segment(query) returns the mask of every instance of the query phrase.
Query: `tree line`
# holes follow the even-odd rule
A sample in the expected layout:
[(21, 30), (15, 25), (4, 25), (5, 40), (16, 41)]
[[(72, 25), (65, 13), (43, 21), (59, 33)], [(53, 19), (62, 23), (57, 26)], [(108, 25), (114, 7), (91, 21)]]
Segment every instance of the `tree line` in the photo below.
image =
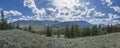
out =
[[(53, 28), (55, 27), (52, 27), (48, 26), (44, 28), (46, 29), (42, 32), (46, 32), (44, 34), (49, 37), (52, 37), (53, 35), (57, 35), (57, 37), (61, 37), (59, 36), (64, 35), (65, 38), (76, 38), (80, 37), (93, 36), (101, 35), (111, 33), (120, 32), (120, 24), (116, 25), (108, 25), (105, 27), (95, 25), (92, 27), (87, 27), (81, 28), (77, 25), (76, 24), (69, 26), (65, 25), (67, 26), (63, 28), (59, 27), (57, 27), (57, 30), (54, 34), (53, 30), (55, 30)], [(35, 31), (32, 27), (30, 24), (29, 27), (26, 28), (26, 26), (24, 30), (27, 31), (34, 33), (39, 32), (40, 31)]]

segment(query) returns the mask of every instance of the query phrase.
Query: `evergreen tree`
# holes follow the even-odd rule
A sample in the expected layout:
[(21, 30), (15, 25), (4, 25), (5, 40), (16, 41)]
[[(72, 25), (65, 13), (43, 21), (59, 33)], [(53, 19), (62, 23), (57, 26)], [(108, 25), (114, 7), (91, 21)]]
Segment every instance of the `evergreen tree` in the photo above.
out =
[(82, 29), (82, 34), (81, 32), (83, 38), (85, 36), (90, 36), (90, 31), (89, 27), (86, 27)]
[(70, 38), (75, 38), (76, 33), (75, 30), (74, 25), (72, 25), (71, 28), (70, 34)]
[(64, 36), (67, 38), (75, 38), (80, 36), (79, 28), (80, 27), (76, 25), (72, 25), (69, 29), (69, 26), (67, 26), (65, 27), (65, 31)]
[(15, 27), (11, 24), (13, 23), (9, 23), (8, 25), (8, 29), (13, 29)]
[(5, 21), (4, 16), (4, 12), (5, 11), (1, 10), (1, 15), (2, 19), (1, 20), (3, 24)]
[(24, 27), (24, 31), (27, 31), (27, 29), (28, 28)]
[(76, 25), (74, 26), (75, 32), (75, 38), (80, 36), (79, 27), (80, 26)]
[(90, 35), (90, 36), (94, 36), (97, 35), (98, 31), (98, 29), (96, 25), (95, 25), (91, 28)]
[(5, 11), (1, 10), (1, 15), (2, 19), (1, 17), (1, 22), (0, 26), (1, 30), (7, 30), (8, 29), (8, 25), (7, 20), (5, 20), (4, 12)]
[(110, 29), (110, 25), (107, 25), (107, 32), (110, 33), (111, 33)]
[(52, 31), (50, 27), (47, 27), (46, 30), (46, 36), (51, 37), (52, 36), (52, 32), (50, 31)]
[(33, 26), (29, 25), (28, 30), (30, 32), (32, 32), (32, 27)]
[(57, 37), (59, 38), (61, 34), (61, 32), (59, 28), (57, 32)]
[(16, 29), (20, 29), (19, 22), (17, 22)]
[(6, 28), (5, 24), (6, 26), (6, 23), (4, 17), (4, 12), (5, 11), (1, 10), (1, 18), (2, 16), (1, 21), (1, 30), (5, 30)]
[(113, 25), (111, 25), (110, 28), (110, 32), (114, 32), (113, 29)]
[(70, 38), (70, 33), (68, 25), (67, 27), (66, 25), (64, 34), (65, 38)]

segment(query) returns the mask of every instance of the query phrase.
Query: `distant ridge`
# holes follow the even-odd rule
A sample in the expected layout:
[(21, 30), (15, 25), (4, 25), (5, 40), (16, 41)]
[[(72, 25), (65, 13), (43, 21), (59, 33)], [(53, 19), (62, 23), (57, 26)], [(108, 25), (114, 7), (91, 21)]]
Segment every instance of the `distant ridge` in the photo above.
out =
[(79, 26), (80, 27), (92, 27), (94, 25), (92, 24), (91, 24), (85, 21), (66, 21), (68, 22), (63, 22), (56, 24), (52, 25), (55, 26), (62, 27), (74, 25), (74, 24)]
[(92, 27), (94, 25), (90, 23), (85, 21), (67, 21), (65, 22), (55, 21), (43, 20), (45, 21), (32, 20), (19, 20), (17, 21), (12, 23), (12, 24), (17, 25), (18, 22), (20, 25), (21, 26), (27, 27), (27, 26), (31, 25), (35, 27), (40, 27), (43, 26), (41, 27), (49, 26), (60, 27), (64, 27), (67, 26), (65, 25), (70, 26), (74, 24), (78, 25), (80, 27)]
[(34, 20), (19, 20), (17, 21), (12, 23), (12, 24), (17, 25), (18, 22), (20, 25), (21, 26), (27, 26), (31, 25), (36, 27), (45, 26), (50, 26), (54, 24), (59, 23), (58, 21), (52, 21), (46, 20), (42, 21)]

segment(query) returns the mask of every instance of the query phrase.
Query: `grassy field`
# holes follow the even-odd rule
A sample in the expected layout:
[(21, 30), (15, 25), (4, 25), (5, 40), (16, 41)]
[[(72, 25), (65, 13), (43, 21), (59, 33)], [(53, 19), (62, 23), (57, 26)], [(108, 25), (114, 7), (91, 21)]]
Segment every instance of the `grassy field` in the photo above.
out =
[(105, 35), (90, 37), (72, 38), (74, 39), (60, 38), (46, 37), (47, 36), (35, 34), (20, 30), (15, 29), (13, 30), (9, 30), (3, 31), (5, 30), (0, 31), (0, 48), (120, 48), (120, 33), (113, 33)]

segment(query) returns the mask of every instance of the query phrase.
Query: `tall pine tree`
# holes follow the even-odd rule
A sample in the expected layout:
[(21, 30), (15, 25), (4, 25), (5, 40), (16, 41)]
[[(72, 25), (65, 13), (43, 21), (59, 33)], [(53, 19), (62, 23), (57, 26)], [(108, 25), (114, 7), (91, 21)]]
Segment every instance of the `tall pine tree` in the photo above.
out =
[(9, 29), (9, 23), (8, 25), (7, 20), (5, 20), (4, 12), (5, 11), (1, 10), (1, 19), (0, 28), (1, 30), (5, 30)]
[(52, 35), (52, 30), (49, 26), (47, 27), (46, 28), (46, 36), (51, 37)]
[(30, 32), (32, 32), (32, 27), (33, 26), (29, 25), (28, 30)]

